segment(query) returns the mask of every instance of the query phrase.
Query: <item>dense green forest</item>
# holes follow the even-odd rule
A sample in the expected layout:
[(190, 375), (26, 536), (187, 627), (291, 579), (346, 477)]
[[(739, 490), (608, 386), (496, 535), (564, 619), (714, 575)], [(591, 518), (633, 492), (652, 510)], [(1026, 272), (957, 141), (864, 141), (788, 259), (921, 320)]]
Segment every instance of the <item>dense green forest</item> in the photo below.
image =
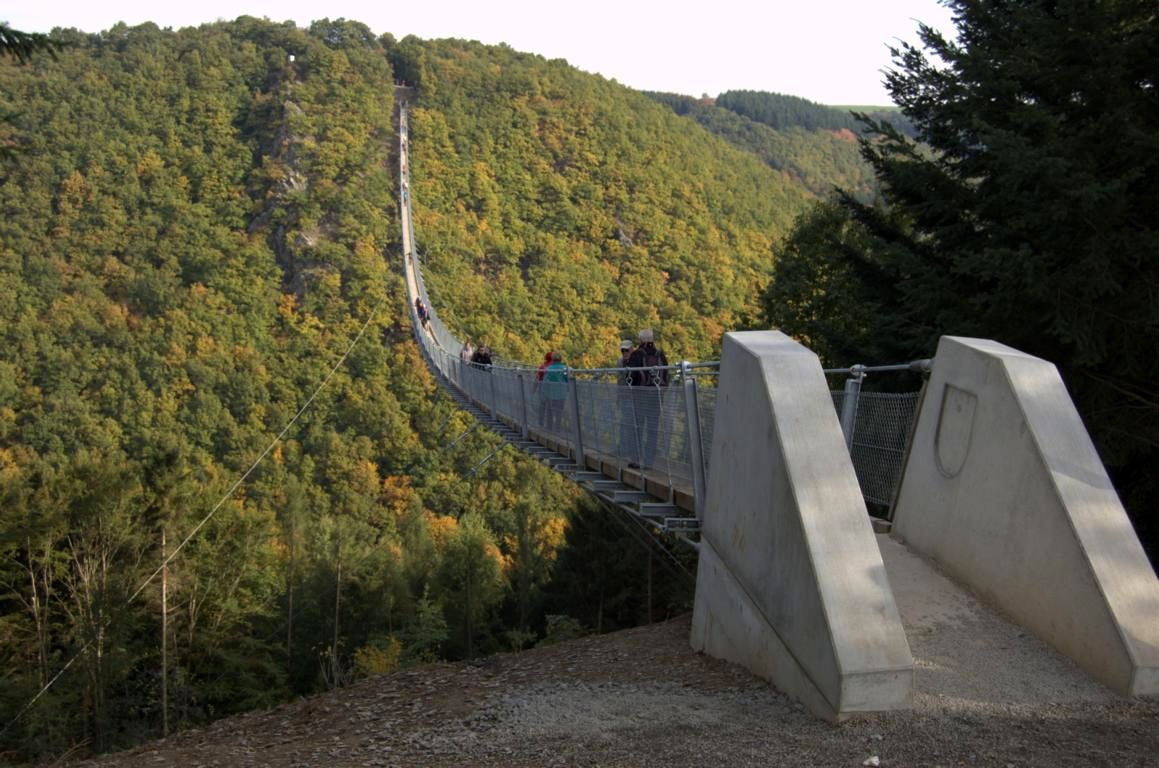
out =
[(707, 100), (675, 94), (648, 93), (650, 98), (671, 108), (676, 114), (692, 119), (735, 146), (756, 156), (791, 181), (804, 186), (819, 198), (827, 198), (838, 188), (866, 202), (871, 201), (878, 191), (872, 168), (862, 157), (853, 131), (848, 128), (812, 129), (803, 125), (787, 125), (776, 128), (722, 107)]
[(841, 110), (812, 102), (800, 97), (759, 91), (739, 90), (721, 93), (714, 101), (716, 106), (777, 130), (799, 128), (809, 131), (821, 130), (838, 131), (856, 131), (860, 128), (852, 115)]
[(420, 99), (412, 115), (412, 178), (419, 249), (427, 254), (428, 286), (444, 320), (462, 336), (488, 343), (500, 355), (526, 361), (539, 360), (546, 349), (560, 348), (571, 364), (607, 365), (618, 358), (618, 340), (644, 326), (654, 327), (670, 359), (708, 359), (716, 352), (723, 332), (750, 323), (757, 313), (759, 293), (771, 272), (773, 248), (814, 195), (760, 161), (639, 93), (578, 71), (561, 61), (463, 41), (420, 42), (407, 39), (391, 50), (398, 72), (419, 87)]
[[(0, 642), (0, 755), (12, 760), (101, 751), (408, 663), (514, 649), (579, 631), (606, 631), (688, 608), (688, 575), (650, 551), (651, 542), (537, 464), (503, 450), (479, 467), (497, 445), (439, 395), (410, 339), (402, 282), (388, 261), (397, 251), (391, 41), (351, 22), (317, 22), (308, 29), (245, 18), (178, 31), (120, 25), (100, 34), (56, 30), (57, 54), (0, 61), (0, 139), (8, 151), (0, 173)], [(448, 137), (430, 130), (446, 119), (431, 109), (419, 118), (415, 149), (432, 163)], [(744, 275), (744, 300), (753, 301), (761, 272), (754, 263)]]
[(916, 136), (916, 128), (905, 112), (893, 107), (870, 106), (862, 107), (840, 107), (819, 104), (800, 97), (769, 92), (744, 90), (724, 92), (710, 101), (713, 105), (779, 131), (798, 129), (809, 131), (853, 132), (860, 135), (865, 129), (864, 123), (857, 118), (853, 111), (865, 113), (872, 119), (888, 123), (900, 132), (911, 137)]

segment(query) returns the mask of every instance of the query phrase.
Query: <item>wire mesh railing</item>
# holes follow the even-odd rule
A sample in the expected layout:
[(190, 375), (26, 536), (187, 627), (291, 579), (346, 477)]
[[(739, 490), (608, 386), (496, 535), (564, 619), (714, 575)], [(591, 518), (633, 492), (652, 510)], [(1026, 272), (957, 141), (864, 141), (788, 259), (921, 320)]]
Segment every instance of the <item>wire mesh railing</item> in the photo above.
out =
[[(920, 391), (899, 393), (861, 392), (858, 396), (855, 426), (848, 446), (852, 462), (864, 497), (867, 502), (886, 507), (892, 506), (894, 495), (899, 485), (908, 447), (908, 441), (920, 396)], [(832, 391), (835, 408), (840, 414), (848, 396), (844, 391)]]

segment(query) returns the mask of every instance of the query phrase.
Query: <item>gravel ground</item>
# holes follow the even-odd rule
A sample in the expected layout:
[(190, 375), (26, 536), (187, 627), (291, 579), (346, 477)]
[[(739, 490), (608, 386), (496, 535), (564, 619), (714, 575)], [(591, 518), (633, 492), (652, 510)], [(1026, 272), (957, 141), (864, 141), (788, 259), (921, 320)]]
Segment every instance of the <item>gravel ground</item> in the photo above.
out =
[(1014, 707), (1056, 703), (1108, 704), (1116, 696), (1082, 672), (1071, 660), (1051, 650), (1029, 632), (1002, 617), (939, 572), (931, 563), (888, 536), (877, 536), (879, 545), (915, 663), (914, 710), (934, 714), (942, 711), (965, 712), (975, 709), (984, 712), (1000, 707)]
[[(1122, 700), (1091, 684), (1096, 701), (1058, 687), (1058, 701), (1032, 701), (1029, 693), (1011, 693), (991, 702), (966, 688), (951, 696), (933, 687), (915, 693), (913, 710), (859, 718), (839, 726), (825, 723), (740, 668), (690, 651), (688, 617), (669, 622), (471, 663), (441, 664), (397, 672), (271, 710), (227, 720), (83, 765), (90, 766), (723, 766), (1097, 766), (1159, 766), (1159, 700)], [(958, 672), (942, 672), (936, 657), (919, 663), (918, 683), (960, 680)], [(974, 613), (963, 613), (957, 619), (975, 623)], [(1070, 665), (1055, 656), (1050, 663)]]

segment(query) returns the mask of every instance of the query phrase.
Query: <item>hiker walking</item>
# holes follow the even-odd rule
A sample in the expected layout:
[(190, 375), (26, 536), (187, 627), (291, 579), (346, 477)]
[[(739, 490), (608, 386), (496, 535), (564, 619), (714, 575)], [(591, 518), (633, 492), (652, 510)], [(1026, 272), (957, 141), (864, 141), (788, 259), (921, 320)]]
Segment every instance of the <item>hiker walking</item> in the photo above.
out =
[(416, 297), (415, 302), (416, 311), (421, 327), (429, 332), (430, 331), (429, 320), (429, 313), (427, 308), (421, 297)]

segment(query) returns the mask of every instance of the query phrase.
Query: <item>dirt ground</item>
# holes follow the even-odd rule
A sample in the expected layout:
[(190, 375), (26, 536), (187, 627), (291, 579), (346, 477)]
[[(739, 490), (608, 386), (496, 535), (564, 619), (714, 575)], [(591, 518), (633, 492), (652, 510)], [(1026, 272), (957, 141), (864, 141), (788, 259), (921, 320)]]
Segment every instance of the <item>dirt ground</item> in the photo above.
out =
[(607, 766), (1018, 766), (1159, 766), (1159, 700), (1124, 700), (1108, 694), (1097, 702), (999, 703), (927, 694), (916, 698), (913, 710), (863, 717), (838, 726), (825, 723), (741, 668), (691, 651), (688, 617), (674, 621), (471, 663), (439, 664), (391, 673), (333, 692), (213, 724), (81, 765), (106, 768), (125, 766)]

